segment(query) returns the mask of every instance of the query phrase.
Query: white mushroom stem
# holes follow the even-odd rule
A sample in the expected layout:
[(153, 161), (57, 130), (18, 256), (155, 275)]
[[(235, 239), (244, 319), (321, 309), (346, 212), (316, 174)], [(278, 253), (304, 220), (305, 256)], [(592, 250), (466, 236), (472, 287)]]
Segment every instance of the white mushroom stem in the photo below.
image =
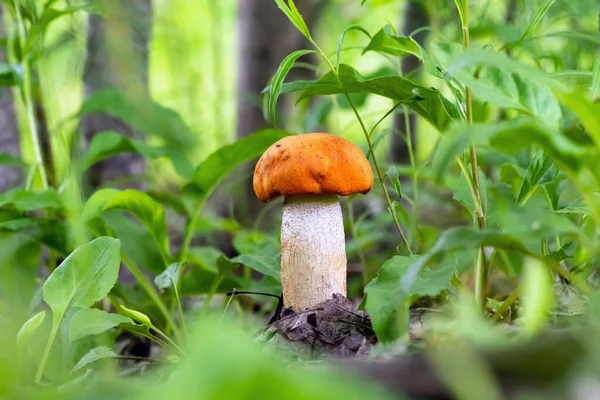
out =
[(290, 307), (296, 311), (301, 311), (331, 298), (335, 292), (346, 296), (346, 270), (347, 266), (343, 220), (340, 204), (336, 195), (286, 197), (283, 208), (281, 236), (281, 273), (284, 307)]

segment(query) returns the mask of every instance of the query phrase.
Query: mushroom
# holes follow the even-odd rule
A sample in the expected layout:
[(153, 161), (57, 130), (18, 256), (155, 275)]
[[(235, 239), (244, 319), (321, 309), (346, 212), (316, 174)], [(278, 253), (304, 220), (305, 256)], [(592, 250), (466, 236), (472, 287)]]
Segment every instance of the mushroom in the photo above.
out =
[(341, 208), (337, 195), (346, 196), (358, 193), (366, 194), (373, 187), (373, 171), (362, 150), (346, 139), (328, 133), (311, 133), (285, 137), (268, 148), (258, 161), (253, 175), (253, 188), (258, 199), (267, 203), (284, 195), (281, 234), (281, 277), (284, 306), (298, 312), (332, 298), (335, 292), (346, 296), (346, 271), (347, 267), (344, 228)]

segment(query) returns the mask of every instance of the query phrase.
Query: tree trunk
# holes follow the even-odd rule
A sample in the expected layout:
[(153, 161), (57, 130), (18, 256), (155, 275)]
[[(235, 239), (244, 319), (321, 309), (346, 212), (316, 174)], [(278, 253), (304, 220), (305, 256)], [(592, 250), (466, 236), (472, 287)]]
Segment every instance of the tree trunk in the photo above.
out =
[[(19, 141), (19, 136), (15, 113), (11, 88), (7, 87), (0, 87), (0, 148), (2, 152), (6, 152), (16, 156), (20, 156)], [(0, 165), (0, 194), (18, 185), (21, 177), (20, 171), (17, 168)], [(2, 7), (0, 4), (0, 36), (5, 36), (2, 12)], [(0, 47), (0, 62), (6, 62), (4, 49)]]
[[(408, 0), (403, 14), (404, 18), (403, 25), (403, 34), (408, 36), (414, 31), (419, 28), (429, 25), (429, 19), (421, 0)], [(390, 161), (394, 163), (408, 164), (410, 161), (408, 147), (405, 139), (398, 135), (393, 135), (392, 138)], [(401, 69), (403, 76), (415, 74), (420, 66), (420, 61), (414, 56), (402, 57), (401, 64)], [(404, 113), (400, 107), (394, 117), (394, 129), (406, 134), (406, 121)], [(408, 119), (408, 126), (410, 131), (413, 147), (416, 147), (416, 119), (414, 113), (410, 112)], [(412, 37), (421, 45), (424, 46), (427, 39), (427, 35), (426, 31), (421, 31)]]
[[(310, 44), (297, 30), (273, 1), (261, 0), (239, 0), (238, 22), (239, 30), (239, 57), (238, 90), (239, 95), (238, 110), (237, 137), (241, 138), (260, 129), (272, 126), (263, 116), (260, 92), (265, 88), (282, 60), (293, 51), (304, 48), (310, 48)], [(248, 180), (245, 189), (238, 192), (236, 204), (236, 215), (244, 222), (252, 222), (261, 206), (252, 189), (253, 164), (243, 171)], [(297, 4), (298, 8), (309, 28), (314, 27), (321, 9), (326, 3), (322, 0), (303, 0)], [(304, 69), (291, 69), (289, 79), (306, 79), (308, 71)]]
[[(95, 14), (89, 14), (87, 46), (88, 55), (84, 71), (85, 94), (87, 98), (96, 91), (109, 87), (115, 87), (132, 95), (148, 95), (148, 52), (151, 34), (152, 12), (151, 0), (127, 0), (115, 2), (96, 1), (106, 12), (106, 17)], [(89, 174), (89, 183), (92, 188), (100, 186), (104, 181), (135, 176), (144, 173), (144, 161), (141, 156), (134, 154), (124, 154), (99, 163), (92, 167)], [(88, 144), (96, 133), (109, 130), (115, 131), (131, 138), (137, 134), (122, 122), (105, 114), (88, 115), (81, 121), (85, 140)], [(138, 181), (134, 184), (126, 184), (123, 186), (140, 188), (142, 182)]]

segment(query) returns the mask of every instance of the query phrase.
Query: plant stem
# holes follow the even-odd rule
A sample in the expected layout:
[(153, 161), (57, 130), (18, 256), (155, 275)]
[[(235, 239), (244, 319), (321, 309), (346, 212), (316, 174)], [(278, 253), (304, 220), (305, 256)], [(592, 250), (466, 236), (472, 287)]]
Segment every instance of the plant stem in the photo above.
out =
[[(396, 229), (400, 235), (403, 242), (406, 247), (409, 254), (413, 254), (405, 235), (400, 225), (396, 214), (382, 174), (375, 156), (370, 135), (360, 115), (348, 93), (344, 92), (345, 97), (352, 109), (361, 127), (368, 145), (369, 152), (372, 156), (373, 164), (379, 181), (383, 190), (389, 210), (392, 216)], [(326, 62), (337, 80), (340, 87), (343, 87), (342, 83), (339, 77), (338, 71), (330, 61), (326, 55), (315, 42), (311, 40), (311, 42)]]
[(180, 262), (186, 261), (187, 254), (192, 240), (195, 227), (198, 221), (198, 218), (202, 208), (203, 202), (199, 202), (196, 206), (187, 224), (182, 245), (179, 257)]
[(122, 255), (123, 262), (127, 267), (140, 285), (155, 304), (165, 319), (168, 330), (169, 329), (174, 333), (178, 340), (182, 340), (179, 330), (166, 306), (154, 288), (152, 284), (136, 265), (124, 255)]
[[(347, 204), (347, 208), (349, 227), (352, 237), (356, 241), (358, 237), (358, 232), (357, 232), (352, 201), (348, 198)], [(368, 283), (368, 267), (366, 259), (363, 251), (361, 246), (357, 246), (357, 250), (359, 257), (360, 262), (363, 268), (362, 267), (363, 289), (364, 289)]]
[(36, 373), (35, 380), (35, 384), (40, 384), (43, 374), (52, 346), (60, 325), (63, 315), (59, 315), (61, 316), (54, 317), (51, 331), (49, 336), (39, 365)]
[[(484, 229), (486, 224), (482, 205), (480, 180), (477, 153), (475, 145), (470, 145), (471, 172), (474, 196), (476, 197), (475, 206), (475, 215), (479, 229)], [(488, 265), (483, 248), (480, 248), (476, 263), (475, 270), (476, 279), (475, 282), (475, 291), (477, 300), (481, 307), (484, 309), (487, 297), (487, 285)], [(469, 16), (469, 0), (463, 0), (462, 4), (463, 14), (461, 19), (463, 43), (464, 49), (470, 49)], [(472, 95), (470, 88), (466, 87), (465, 103), (467, 124), (472, 124), (473, 120)], [(457, 8), (459, 6), (457, 1)]]
[(492, 317), (494, 321), (499, 321), (502, 316), (508, 309), (518, 298), (520, 294), (520, 289), (518, 286), (501, 305)]
[(20, 9), (20, 1), (15, 6), (17, 23), (19, 34), (19, 45), (21, 52), (21, 57), (23, 81), (22, 87), (23, 91), (23, 99), (26, 110), (30, 134), (36, 163), (36, 167), (39, 172), (42, 188), (47, 190), (48, 186), (48, 181), (44, 163), (43, 155), (38, 133), (31, 88), (31, 75), (30, 64), (26, 56), (25, 50), (26, 36), (27, 34), (25, 24)]
[(199, 314), (201, 316), (205, 315), (209, 307), (210, 303), (220, 284), (225, 277), (225, 275), (219, 273), (215, 278), (212, 283), (210, 287), (203, 305)]

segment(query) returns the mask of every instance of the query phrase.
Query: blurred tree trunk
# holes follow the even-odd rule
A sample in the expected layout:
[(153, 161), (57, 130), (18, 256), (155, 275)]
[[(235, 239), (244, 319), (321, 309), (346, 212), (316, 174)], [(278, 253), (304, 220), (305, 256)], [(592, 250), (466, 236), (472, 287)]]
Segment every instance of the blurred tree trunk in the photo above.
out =
[[(241, 138), (260, 129), (272, 126), (263, 116), (260, 92), (265, 88), (281, 62), (287, 55), (296, 50), (310, 47), (309, 42), (301, 35), (278, 7), (274, 1), (262, 0), (239, 0), (238, 21), (239, 53), (238, 91), (239, 95), (238, 108), (237, 137)], [(252, 187), (252, 173), (254, 165), (252, 164), (243, 173), (250, 178), (244, 192), (239, 194), (236, 203), (236, 215), (243, 221), (254, 218), (261, 205), (256, 199)], [(317, 22), (319, 13), (325, 4), (324, 0), (304, 0), (296, 3), (309, 28), (312, 29)], [(307, 79), (308, 71), (304, 69), (291, 69), (289, 79)]]
[[(20, 146), (18, 129), (16, 119), (11, 88), (3, 86), (0, 90), (0, 148), (2, 152), (6, 152), (19, 157), (20, 151), (19, 146)], [(20, 177), (20, 171), (13, 167), (8, 167), (0, 165), (0, 193), (4, 192), (9, 189), (18, 185)], [(3, 8), (0, 4), (0, 36), (5, 36), (2, 9)], [(6, 62), (4, 49), (0, 47), (0, 62)]]
[[(417, 29), (429, 25), (429, 18), (423, 5), (421, 0), (407, 0), (403, 16), (404, 17), (402, 29), (403, 34), (407, 36)], [(392, 138), (390, 161), (394, 163), (408, 164), (410, 161), (408, 147), (405, 139), (396, 134)], [(407, 122), (402, 108), (398, 108), (394, 121), (393, 128), (406, 134), (406, 124), (408, 121), (413, 147), (416, 147), (416, 116), (411, 112), (408, 117)], [(415, 74), (420, 66), (420, 62), (415, 56), (409, 56), (401, 58), (401, 70), (403, 76), (411, 75)], [(424, 46), (427, 39), (427, 31), (421, 31), (412, 37), (421, 45)]]
[[(90, 13), (89, 18), (87, 45), (87, 57), (84, 73), (85, 96), (88, 97), (96, 91), (109, 87), (115, 87), (132, 95), (148, 95), (148, 56), (152, 22), (152, 0), (125, 0), (114, 2), (99, 0), (95, 2), (106, 11), (105, 16)], [(144, 172), (144, 161), (141, 156), (133, 154), (124, 154), (99, 163), (92, 167), (89, 174), (89, 183), (94, 189), (107, 180), (111, 180), (139, 175)], [(100, 114), (87, 116), (81, 121), (85, 140), (88, 144), (96, 133), (111, 130), (130, 137), (134, 136), (135, 132), (120, 121), (108, 115)], [(142, 181), (134, 185), (126, 184), (139, 188)]]

